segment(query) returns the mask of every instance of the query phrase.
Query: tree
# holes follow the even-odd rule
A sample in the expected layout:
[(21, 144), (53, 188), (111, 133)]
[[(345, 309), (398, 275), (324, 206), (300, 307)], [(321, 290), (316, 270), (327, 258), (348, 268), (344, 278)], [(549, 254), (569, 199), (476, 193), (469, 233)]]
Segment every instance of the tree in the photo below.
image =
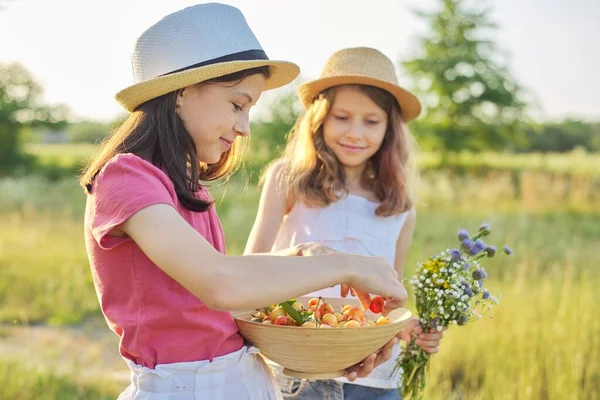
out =
[(61, 129), (67, 124), (65, 119), (67, 112), (66, 108), (62, 106), (56, 107), (49, 107), (39, 104), (42, 91), (39, 85), (35, 83), (28, 71), (19, 64), (15, 63), (7, 65), (0, 64), (0, 173), (5, 173), (26, 163), (27, 158), (23, 151), (20, 137), (26, 128), (44, 125), (56, 129)]
[(267, 116), (253, 123), (251, 127), (252, 135), (250, 142), (250, 147), (246, 157), (248, 169), (254, 174), (253, 178), (256, 178), (265, 165), (275, 158), (281, 156), (286, 144), (287, 136), (294, 124), (301, 109), (295, 90), (289, 90), (280, 94), (270, 103)]
[(483, 36), (484, 32), (496, 26), (487, 18), (488, 10), (469, 10), (463, 0), (441, 0), (441, 10), (433, 13), (415, 12), (418, 16), (426, 20), (431, 29), (428, 34), (417, 39), (419, 51), (415, 58), (402, 63), (405, 71), (414, 81), (414, 89), (422, 101), (425, 109), (425, 117), (415, 125), (424, 141), (449, 152), (465, 149), (478, 150), (511, 146), (511, 144), (524, 140), (522, 121), (524, 117), (524, 103), (521, 99), (522, 90), (499, 60), (500, 53), (493, 42)]
[(535, 126), (527, 130), (529, 141), (528, 151), (545, 152), (567, 152), (580, 148), (591, 152), (600, 150), (600, 123), (590, 123), (574, 119), (567, 119), (558, 123), (550, 123), (539, 126)]

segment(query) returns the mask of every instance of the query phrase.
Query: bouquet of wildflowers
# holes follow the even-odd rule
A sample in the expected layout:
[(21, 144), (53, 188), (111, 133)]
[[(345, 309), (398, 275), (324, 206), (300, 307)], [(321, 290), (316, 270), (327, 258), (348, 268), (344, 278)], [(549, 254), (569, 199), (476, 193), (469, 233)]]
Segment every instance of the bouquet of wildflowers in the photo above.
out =
[[(488, 274), (483, 265), (486, 258), (495, 257), (496, 247), (485, 243), (483, 238), (490, 234), (490, 225), (482, 224), (477, 233), (472, 236), (464, 229), (458, 231), (459, 248), (448, 249), (420, 264), (414, 277), (410, 280), (416, 300), (416, 307), (423, 330), (442, 330), (446, 327), (453, 325), (463, 326), (470, 322), (481, 318), (484, 313), (499, 303), (499, 297), (494, 296), (483, 286)], [(402, 378), (400, 388), (404, 398), (421, 399), (425, 388), (430, 356), (415, 343), (415, 337), (407, 345), (396, 361), (395, 372), (400, 371)], [(504, 253), (511, 254), (509, 246), (504, 246)]]

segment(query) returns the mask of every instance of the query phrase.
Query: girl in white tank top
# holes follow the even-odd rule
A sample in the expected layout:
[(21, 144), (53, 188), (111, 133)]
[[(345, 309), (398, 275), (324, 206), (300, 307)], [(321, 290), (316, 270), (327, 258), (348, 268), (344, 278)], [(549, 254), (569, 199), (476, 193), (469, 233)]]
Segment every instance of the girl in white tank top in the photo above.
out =
[[(404, 123), (420, 113), (420, 104), (416, 97), (398, 85), (393, 63), (377, 50), (366, 48), (340, 50), (330, 57), (320, 79), (300, 85), (298, 92), (306, 111), (296, 122), (282, 159), (272, 165), (267, 171), (257, 217), (246, 248), (246, 254), (273, 251), (304, 243), (320, 243), (340, 252), (384, 257), (402, 277), (404, 264), (413, 234), (416, 216), (411, 195), (414, 170), (410, 161), (412, 157), (412, 139)], [(351, 383), (345, 378), (312, 382), (287, 380), (284, 375), (279, 377), (284, 393), (291, 388), (290, 398), (303, 399), (327, 398), (345, 400), (364, 398), (379, 400), (400, 398), (397, 390), (398, 376), (392, 374), (395, 361), (400, 352), (400, 346), (396, 344), (391, 359), (374, 369), (372, 373)], [(425, 351), (436, 352), (441, 333), (426, 333), (415, 323), (403, 334), (417, 334)], [(341, 297), (341, 287), (337, 286), (313, 292), (312, 296)]]

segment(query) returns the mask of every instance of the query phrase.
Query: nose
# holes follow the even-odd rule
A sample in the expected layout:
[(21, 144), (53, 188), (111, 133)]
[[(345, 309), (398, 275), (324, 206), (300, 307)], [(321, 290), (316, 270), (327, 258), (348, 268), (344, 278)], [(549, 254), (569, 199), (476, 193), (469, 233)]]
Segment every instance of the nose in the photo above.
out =
[(350, 123), (346, 132), (346, 138), (353, 141), (357, 141), (361, 139), (362, 138), (364, 134), (363, 129), (364, 131), (364, 127), (361, 121), (353, 120), (351, 124)]
[(250, 135), (250, 126), (249, 115), (245, 114), (239, 118), (234, 127), (234, 129), (239, 136), (246, 137)]

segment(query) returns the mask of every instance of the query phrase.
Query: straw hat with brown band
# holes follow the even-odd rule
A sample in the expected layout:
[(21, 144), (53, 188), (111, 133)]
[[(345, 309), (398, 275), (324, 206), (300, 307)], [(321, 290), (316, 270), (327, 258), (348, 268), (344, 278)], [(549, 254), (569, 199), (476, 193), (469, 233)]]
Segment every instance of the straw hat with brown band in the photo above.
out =
[(416, 96), (398, 84), (398, 80), (394, 66), (390, 59), (376, 49), (364, 47), (340, 49), (328, 59), (319, 79), (307, 82), (298, 87), (298, 95), (304, 107), (308, 107), (320, 93), (329, 88), (340, 85), (351, 84), (360, 84), (374, 86), (386, 90), (395, 97), (400, 107), (403, 120), (409, 121), (417, 118), (421, 111), (421, 104)]
[(116, 100), (128, 111), (133, 111), (142, 103), (168, 93), (203, 81), (248, 69), (268, 65), (271, 73), (264, 90), (274, 89), (291, 82), (299, 73), (298, 66), (290, 62), (269, 60), (241, 12), (235, 7), (217, 3), (208, 3), (189, 7), (168, 15), (149, 28), (137, 39), (131, 57), (134, 80), (134, 84), (116, 93)]

